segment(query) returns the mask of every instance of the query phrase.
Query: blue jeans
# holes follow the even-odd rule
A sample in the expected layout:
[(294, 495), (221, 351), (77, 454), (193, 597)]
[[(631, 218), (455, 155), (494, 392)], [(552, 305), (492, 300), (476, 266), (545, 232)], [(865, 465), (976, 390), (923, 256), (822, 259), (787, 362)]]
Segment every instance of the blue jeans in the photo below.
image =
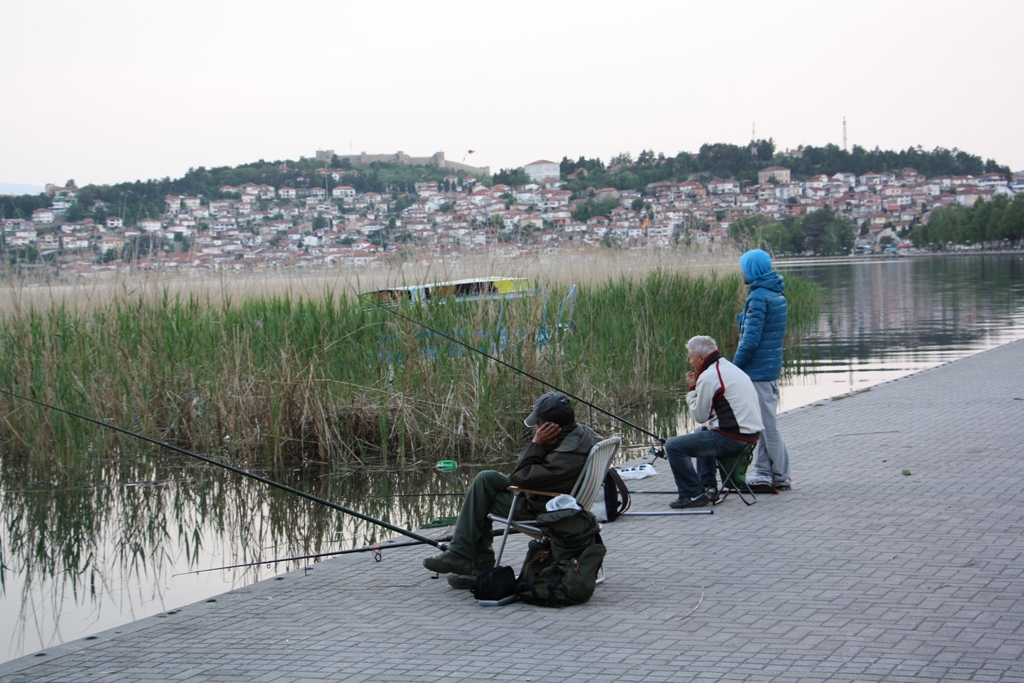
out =
[[(716, 487), (716, 457), (724, 457), (737, 454), (749, 444), (742, 441), (728, 437), (702, 427), (693, 433), (669, 438), (665, 444), (665, 453), (674, 477), (679, 497), (695, 497), (703, 492), (704, 487)], [(690, 458), (697, 458), (697, 468), (695, 472)]]

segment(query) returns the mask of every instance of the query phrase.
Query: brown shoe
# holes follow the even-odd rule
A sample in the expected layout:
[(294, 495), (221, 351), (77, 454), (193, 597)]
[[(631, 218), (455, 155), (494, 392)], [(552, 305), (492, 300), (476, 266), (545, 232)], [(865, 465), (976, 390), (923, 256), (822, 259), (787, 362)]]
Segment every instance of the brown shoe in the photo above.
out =
[(476, 579), (475, 575), (450, 574), (447, 579), (450, 586), (456, 589), (470, 589), (474, 587), (476, 583)]
[(429, 570), (438, 573), (447, 573), (465, 575), (474, 575), (473, 562), (468, 558), (450, 549), (437, 556), (425, 558), (422, 565)]

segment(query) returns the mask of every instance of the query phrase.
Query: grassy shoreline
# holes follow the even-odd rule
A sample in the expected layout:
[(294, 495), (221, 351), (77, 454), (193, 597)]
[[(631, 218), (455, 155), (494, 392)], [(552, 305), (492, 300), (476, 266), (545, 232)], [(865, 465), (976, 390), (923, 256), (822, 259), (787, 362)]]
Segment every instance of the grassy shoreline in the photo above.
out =
[[(301, 294), (271, 288), (237, 294), (226, 289), (184, 292), (167, 283), (118, 284), (102, 296), (71, 289), (47, 300), (23, 291), (0, 317), (0, 340), (8, 361), (0, 370), (0, 386), (195, 451), (268, 466), (311, 461), (338, 467), (397, 467), (444, 458), (488, 462), (516, 449), (526, 435), (521, 416), (545, 386), (392, 314), (359, 301), (351, 294), (382, 285), (363, 280), (353, 285), (323, 284), (323, 290)], [(534, 280), (545, 289), (540, 295), (509, 301), (461, 302), (402, 310), (405, 315), (495, 354), (508, 363), (662, 435), (678, 432), (687, 337), (711, 333), (730, 357), (736, 341), (735, 318), (745, 291), (733, 264), (686, 266), (684, 258), (671, 261), (648, 260), (646, 270), (626, 260), (596, 269), (592, 261), (555, 262), (566, 267)], [(7, 453), (46, 462), (68, 475), (127, 445), (117, 433), (0, 395), (1, 432)], [(818, 290), (807, 282), (791, 277), (787, 287), (795, 327), (817, 311)], [(556, 325), (571, 284), (579, 283), (571, 326), (558, 330)], [(579, 405), (580, 416), (606, 431), (631, 434), (621, 425)], [(386, 273), (385, 283), (409, 282), (397, 273)], [(546, 344), (538, 344), (538, 330), (552, 335)]]

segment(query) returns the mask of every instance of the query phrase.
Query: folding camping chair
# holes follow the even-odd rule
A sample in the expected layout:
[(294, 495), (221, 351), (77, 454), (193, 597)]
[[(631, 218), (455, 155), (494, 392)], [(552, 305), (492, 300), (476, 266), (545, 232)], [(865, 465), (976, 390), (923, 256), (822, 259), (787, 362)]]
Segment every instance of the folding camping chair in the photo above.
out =
[[(712, 505), (717, 505), (725, 501), (729, 494), (735, 491), (742, 501), (748, 506), (756, 503), (756, 497), (754, 493), (746, 482), (745, 475), (746, 470), (750, 463), (757, 444), (756, 442), (748, 445), (737, 454), (720, 458), (715, 458), (716, 467), (721, 479), (720, 495), (712, 501)], [(744, 490), (751, 500), (748, 501), (744, 494)]]
[[(570, 493), (582, 509), (589, 510), (592, 506), (603, 483), (608, 470), (621, 442), (621, 437), (611, 437), (594, 445), (588, 455), (582, 471)], [(502, 555), (505, 548), (507, 537), (511, 528), (535, 538), (541, 537), (544, 533), (534, 520), (520, 520), (512, 518), (520, 494), (534, 494), (553, 498), (561, 494), (554, 492), (538, 491), (511, 486), (507, 489), (514, 493), (508, 517), (492, 514), (488, 515), (490, 520), (504, 524), (504, 532), (494, 566), (500, 566)], [(604, 582), (603, 567), (598, 583)]]

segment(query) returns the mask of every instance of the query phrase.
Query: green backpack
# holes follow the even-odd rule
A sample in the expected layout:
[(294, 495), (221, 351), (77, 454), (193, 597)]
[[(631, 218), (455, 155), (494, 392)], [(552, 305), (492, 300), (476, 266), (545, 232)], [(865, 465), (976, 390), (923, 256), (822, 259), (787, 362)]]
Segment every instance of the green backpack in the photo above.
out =
[(599, 534), (600, 526), (592, 513), (584, 510), (570, 509), (542, 513), (537, 516), (537, 523), (546, 531), (542, 539), (530, 541), (527, 555), (516, 583), (515, 592), (524, 602), (543, 606), (557, 607), (588, 602), (595, 589), (597, 579), (606, 551)]

